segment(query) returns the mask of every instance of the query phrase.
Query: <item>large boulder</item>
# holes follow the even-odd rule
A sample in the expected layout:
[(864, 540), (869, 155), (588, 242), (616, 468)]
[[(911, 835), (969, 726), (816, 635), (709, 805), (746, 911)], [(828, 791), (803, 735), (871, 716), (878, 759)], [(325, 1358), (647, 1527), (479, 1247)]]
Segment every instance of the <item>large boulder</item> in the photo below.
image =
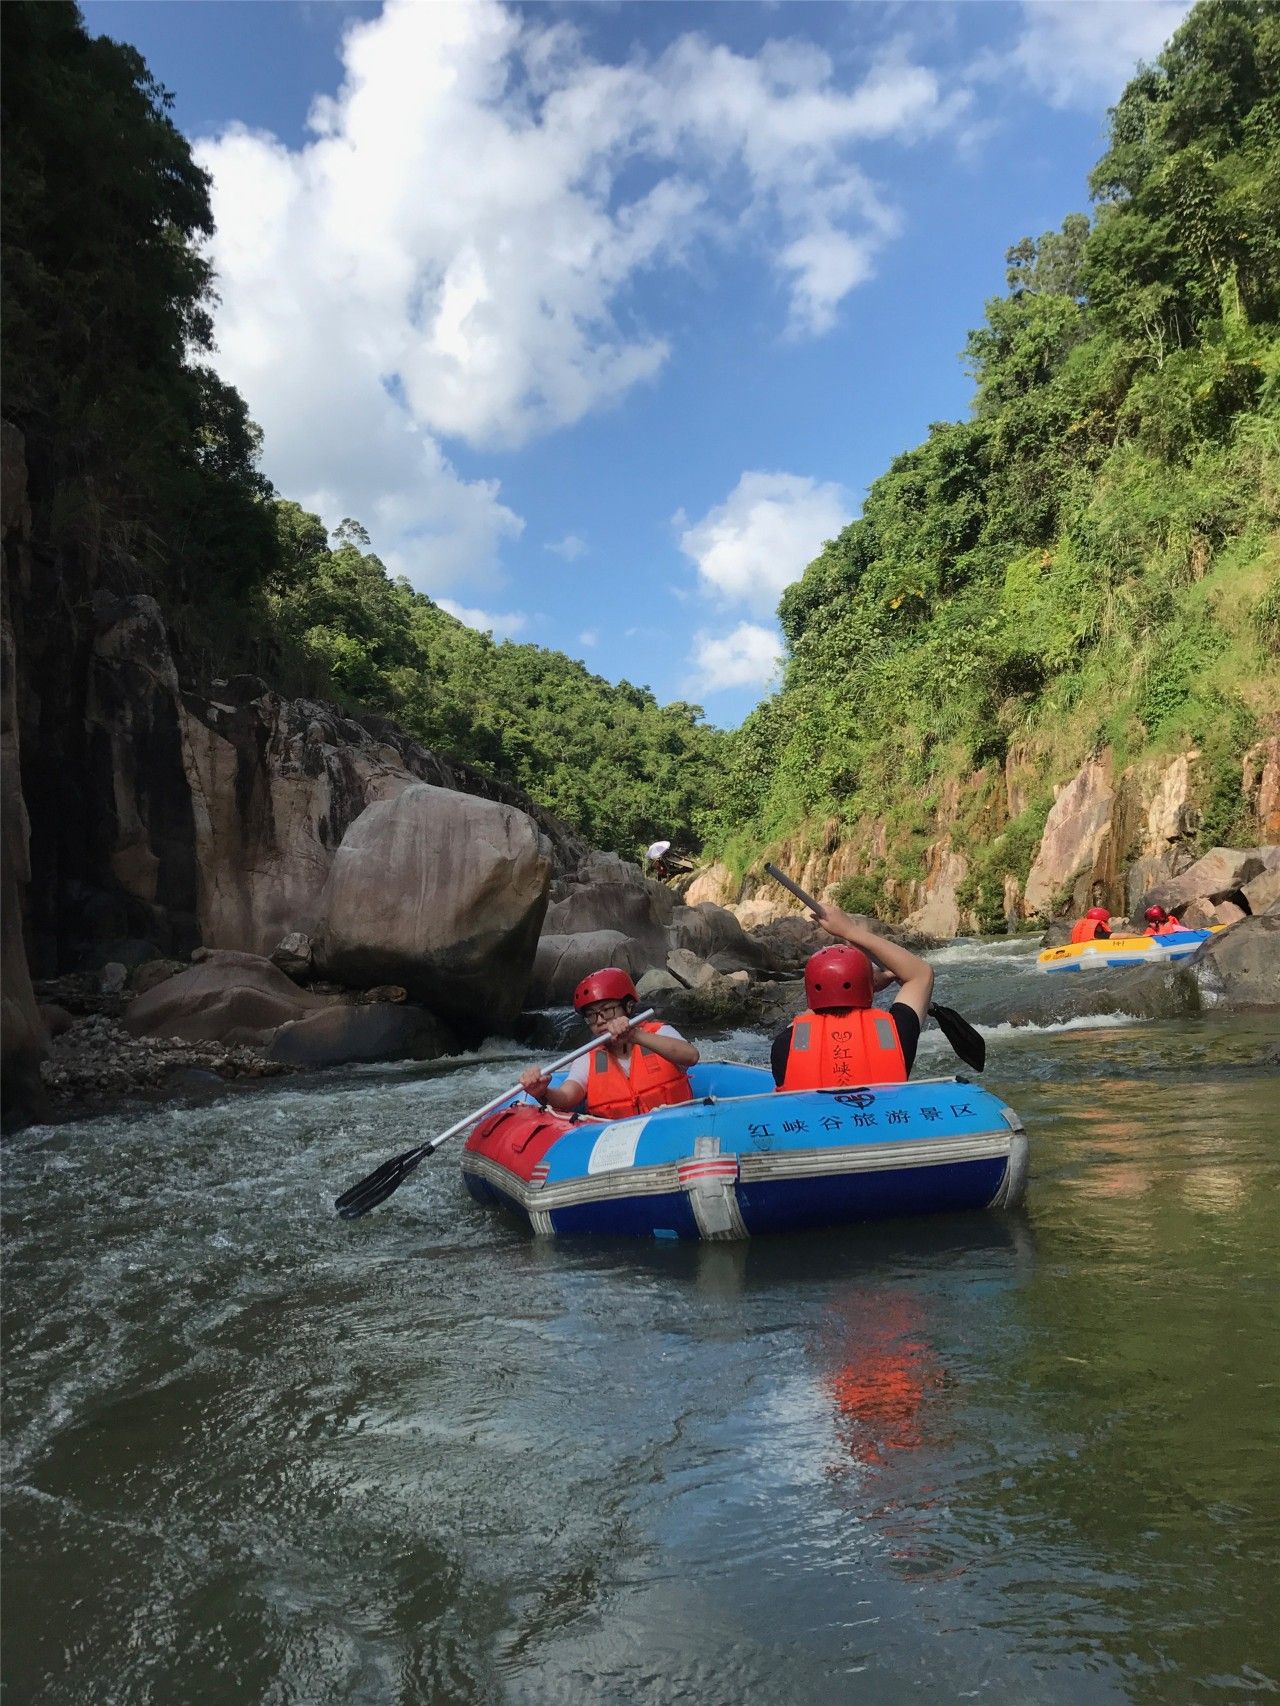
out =
[(1232, 916), (1218, 916), (1215, 909), (1227, 901), (1239, 907), (1239, 894), (1249, 884), (1266, 872), (1280, 868), (1280, 846), (1271, 845), (1244, 849), (1215, 847), (1177, 876), (1155, 884), (1142, 898), (1143, 907), (1157, 903), (1185, 918), (1193, 903), (1200, 903), (1189, 923), (1234, 922)]
[(666, 929), (676, 909), (676, 897), (662, 884), (644, 877), (639, 868), (611, 854), (593, 854), (553, 885), (543, 931), (552, 936), (580, 934), (605, 930), (619, 932), (648, 949), (652, 964), (660, 965), (666, 953)]
[(421, 1007), (379, 1002), (362, 1005), (341, 1005), (314, 1012), (278, 1027), (266, 1048), (269, 1058), (292, 1066), (317, 1068), (356, 1062), (433, 1059), (455, 1050), (456, 1040), (438, 1018)]
[(347, 831), (338, 850), (320, 903), (321, 923), (312, 947), (320, 974), (355, 986), (395, 982), (437, 1014), (470, 1027), (490, 1028), (511, 1022), (521, 1008), (546, 907), (552, 869), (551, 848), (530, 816), (508, 805), (417, 783), (366, 808)]
[(1243, 891), (1251, 913), (1257, 915), (1280, 910), (1280, 864), (1255, 877), (1245, 884)]
[(199, 962), (138, 995), (129, 1007), (123, 1023), (134, 1037), (146, 1036), (260, 1046), (280, 1027), (330, 1004), (326, 999), (303, 992), (266, 958), (230, 950), (200, 950)]
[(667, 938), (671, 949), (684, 949), (705, 960), (714, 960), (717, 969), (728, 972), (740, 969), (756, 969), (768, 964), (768, 958), (760, 944), (747, 935), (736, 916), (727, 909), (709, 902), (677, 908), (667, 929)]
[(1206, 941), (1186, 964), (1203, 994), (1215, 1003), (1234, 1008), (1280, 1006), (1280, 913), (1269, 913), (1263, 916), (1246, 918)]
[(578, 983), (591, 973), (609, 965), (625, 971), (638, 981), (653, 965), (645, 949), (617, 930), (598, 930), (574, 935), (544, 935), (538, 942), (526, 999), (530, 1008), (558, 1005), (569, 1002)]

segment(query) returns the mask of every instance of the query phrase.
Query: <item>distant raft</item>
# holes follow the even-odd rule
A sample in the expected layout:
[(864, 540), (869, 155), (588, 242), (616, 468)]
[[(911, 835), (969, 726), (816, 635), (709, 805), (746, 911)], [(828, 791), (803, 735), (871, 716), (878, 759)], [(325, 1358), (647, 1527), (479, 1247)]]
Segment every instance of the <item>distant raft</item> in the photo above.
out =
[(1225, 927), (1214, 926), (1208, 929), (1171, 932), (1161, 936), (1114, 936), (1108, 939), (1069, 944), (1043, 950), (1038, 957), (1039, 969), (1052, 973), (1072, 972), (1181, 961), (1189, 957), (1212, 934)]
[(472, 1197), (511, 1210), (537, 1234), (636, 1236), (655, 1239), (726, 1240), (905, 1216), (1013, 1207), (1025, 1193), (1027, 1141), (1017, 1114), (993, 1094), (958, 1077), (830, 1090), (775, 1093), (771, 1073), (758, 1067), (708, 1064), (690, 1069), (696, 1100), (611, 1122), (561, 1115), (521, 1099), (483, 1120), (470, 1135), (460, 1163)]

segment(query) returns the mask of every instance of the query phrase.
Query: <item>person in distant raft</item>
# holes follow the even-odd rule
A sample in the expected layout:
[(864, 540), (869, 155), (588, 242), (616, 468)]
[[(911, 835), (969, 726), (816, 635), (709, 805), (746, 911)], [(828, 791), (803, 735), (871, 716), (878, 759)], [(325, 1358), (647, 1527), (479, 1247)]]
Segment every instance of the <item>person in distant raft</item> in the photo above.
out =
[(606, 1119), (622, 1119), (693, 1099), (686, 1069), (699, 1061), (699, 1050), (671, 1027), (649, 1020), (634, 1026), (630, 1018), (637, 1005), (637, 991), (629, 975), (617, 968), (606, 968), (585, 978), (576, 988), (572, 1003), (601, 1044), (574, 1062), (561, 1086), (551, 1087), (549, 1077), (537, 1067), (527, 1068), (520, 1079), (523, 1090), (545, 1106), (566, 1114), (584, 1106), (587, 1114)]
[(1109, 926), (1110, 916), (1108, 909), (1102, 906), (1091, 907), (1073, 926), (1070, 939), (1073, 944), (1099, 939), (1110, 939), (1111, 933)]
[[(920, 1030), (929, 1010), (935, 973), (925, 960), (861, 927), (837, 906), (822, 904), (813, 908), (817, 922), (846, 945), (820, 949), (807, 960), (804, 985), (809, 1008), (778, 1034), (772, 1045), (771, 1063), (777, 1089), (784, 1091), (906, 1081), (914, 1063)], [(873, 1008), (874, 993), (894, 983), (901, 985), (896, 999), (887, 1011)]]
[(1160, 905), (1152, 905), (1147, 908), (1144, 915), (1145, 923), (1143, 934), (1150, 936), (1157, 936), (1181, 931), (1183, 927), (1179, 923), (1177, 919), (1172, 916)]

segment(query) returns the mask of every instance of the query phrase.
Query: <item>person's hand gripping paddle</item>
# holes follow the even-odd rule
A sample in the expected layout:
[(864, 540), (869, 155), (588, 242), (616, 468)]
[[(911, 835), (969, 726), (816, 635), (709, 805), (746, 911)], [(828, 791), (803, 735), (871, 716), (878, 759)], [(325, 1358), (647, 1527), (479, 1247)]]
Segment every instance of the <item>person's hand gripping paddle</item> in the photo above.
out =
[[(389, 1160), (335, 1199), (335, 1209), (342, 1218), (350, 1220), (362, 1217), (393, 1194), (418, 1165), (453, 1136), (521, 1094), (523, 1088), (518, 1084), (492, 1099), (482, 1107), (465, 1116), (445, 1131), (424, 1143)], [(600, 1038), (593, 1038), (545, 1068), (548, 1074), (567, 1066), (599, 1045)], [(631, 1020), (633, 1025), (653, 1017), (653, 1009), (646, 1009)]]

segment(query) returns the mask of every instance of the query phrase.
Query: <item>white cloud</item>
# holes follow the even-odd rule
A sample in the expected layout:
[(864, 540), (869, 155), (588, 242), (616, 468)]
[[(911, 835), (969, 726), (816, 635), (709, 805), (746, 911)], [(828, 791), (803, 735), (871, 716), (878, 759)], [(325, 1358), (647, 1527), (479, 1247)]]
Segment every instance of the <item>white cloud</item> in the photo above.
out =
[(728, 498), (680, 534), (680, 548), (695, 562), (703, 584), (726, 601), (743, 602), (759, 614), (772, 613), (784, 588), (802, 573), (825, 541), (837, 535), (852, 517), (852, 501), (838, 484), (780, 472), (745, 472)]
[(703, 694), (733, 688), (767, 687), (776, 674), (782, 658), (782, 642), (776, 630), (753, 623), (742, 622), (726, 635), (718, 636), (705, 633), (696, 634), (693, 662), (695, 673), (691, 686), (693, 692)]
[(1022, 33), (1004, 62), (1022, 73), (1055, 107), (1096, 107), (1099, 101), (1115, 100), (1133, 74), (1139, 60), (1152, 61), (1190, 10), (1190, 0), (1037, 0), (1024, 0)]
[(337, 95), (316, 100), (302, 148), (237, 126), (196, 148), (213, 181), (219, 370), (242, 391), (265, 433), (265, 469), (282, 491), (319, 506), (330, 523), (349, 513), (366, 521), (377, 549), (428, 592), (496, 574), (500, 550), (522, 527), (493, 482), (462, 479), (439, 446), (453, 437), (475, 445), (516, 445), (610, 404), (657, 373), (670, 354), (665, 329), (644, 324), (634, 286), (654, 268), (680, 268), (703, 246), (731, 247), (773, 271), (788, 300), (788, 329), (797, 336), (823, 332), (897, 230), (897, 219), (854, 158), (867, 142), (908, 144), (953, 124), (965, 100), (894, 47), (849, 86), (821, 50), (799, 42), (770, 42), (751, 57), (690, 32), (655, 57), (635, 52), (621, 65), (593, 59), (573, 27), (548, 11), (508, 9), (495, 0), (458, 4), (389, 0), (379, 15), (354, 22), (342, 38), (344, 80)]
[(436, 602), (448, 613), (467, 626), (482, 632), (487, 632), (496, 640), (513, 637), (525, 629), (528, 622), (527, 616), (518, 612), (490, 612), (483, 609), (465, 606), (447, 598), (439, 598)]
[(599, 643), (599, 632), (595, 629), (586, 629), (581, 632), (578, 637), (580, 645), (586, 648), (593, 648)]
[(550, 552), (561, 557), (567, 562), (572, 562), (586, 554), (589, 548), (584, 540), (572, 533), (568, 533), (561, 540), (546, 543), (543, 547), (545, 551)]

